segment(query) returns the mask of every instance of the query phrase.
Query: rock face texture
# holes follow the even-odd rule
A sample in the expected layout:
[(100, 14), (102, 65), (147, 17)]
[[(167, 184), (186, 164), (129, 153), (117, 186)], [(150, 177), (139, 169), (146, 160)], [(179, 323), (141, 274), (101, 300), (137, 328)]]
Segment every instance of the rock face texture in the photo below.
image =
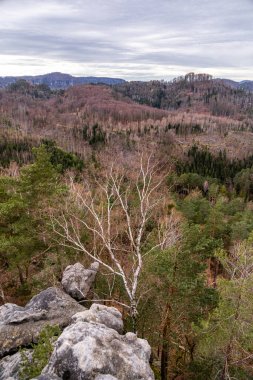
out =
[(1, 360), (0, 361), (0, 380), (18, 380), (19, 378), (18, 374), (19, 370), (19, 366), (21, 361), (21, 357), (20, 353), (17, 353), (11, 356), (7, 356)]
[[(20, 366), (22, 359), (21, 355), (18, 351), (17, 353), (13, 355), (7, 356), (0, 360), (0, 380), (19, 380), (19, 374)], [(32, 358), (32, 350), (25, 350), (25, 354), (29, 359)]]
[(42, 373), (46, 375), (57, 375), (62, 379), (75, 380), (79, 379), (92, 380), (153, 380), (154, 378), (152, 371), (149, 365), (150, 352), (151, 350), (149, 344), (145, 340), (137, 338), (136, 334), (128, 333), (125, 335), (121, 335), (116, 331), (102, 324), (91, 322), (81, 322), (79, 321), (67, 327), (58, 339), (53, 353), (47, 366)]
[(31, 380), (61, 380), (58, 376), (54, 375), (40, 375), (40, 376), (33, 379)]
[(61, 290), (57, 288), (48, 288), (47, 290), (43, 291), (31, 299), (31, 300), (24, 308), (13, 304), (6, 304), (0, 307), (0, 357), (1, 357), (18, 349), (18, 347), (27, 345), (34, 342), (45, 325), (55, 325), (57, 324), (62, 327), (66, 326), (71, 322), (71, 318), (75, 313), (86, 310), (85, 308), (76, 302)]
[[(6, 304), (0, 307), (0, 357), (6, 356), (0, 360), (0, 380), (19, 380), (19, 372), (22, 359), (20, 353), (16, 352), (19, 347), (23, 347), (35, 342), (45, 325), (58, 325), (65, 329), (54, 345), (54, 350), (47, 365), (35, 380), (154, 380), (154, 376), (149, 364), (151, 349), (147, 341), (139, 338), (133, 333), (122, 335), (123, 331), (122, 315), (116, 308), (98, 304), (94, 304), (87, 310), (62, 290), (51, 287), (32, 298), (24, 308), (13, 304)], [(98, 267), (96, 263), (86, 270), (81, 264), (77, 264), (66, 268), (62, 282), (66, 291), (78, 300), (86, 296), (95, 278)], [(32, 350), (28, 351), (32, 362)]]
[(116, 308), (112, 307), (108, 307), (103, 305), (97, 304), (93, 304), (90, 308), (89, 310), (86, 310), (78, 313), (73, 316), (72, 319), (73, 322), (91, 322), (103, 324), (106, 326), (115, 330), (122, 335), (123, 331), (123, 325), (122, 316), (121, 314)]
[(66, 292), (68, 294), (73, 298), (79, 301), (85, 299), (95, 279), (99, 266), (97, 262), (91, 264), (90, 268), (86, 269), (84, 267), (81, 263), (77, 263), (73, 265), (68, 266), (65, 270), (63, 274), (62, 283), (63, 288)]

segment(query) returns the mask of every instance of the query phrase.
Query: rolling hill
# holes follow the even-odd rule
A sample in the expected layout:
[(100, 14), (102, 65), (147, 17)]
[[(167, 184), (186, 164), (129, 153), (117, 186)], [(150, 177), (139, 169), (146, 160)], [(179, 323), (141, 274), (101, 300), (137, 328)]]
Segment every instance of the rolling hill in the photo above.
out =
[(32, 84), (37, 85), (48, 85), (52, 89), (65, 89), (72, 86), (76, 85), (85, 84), (105, 84), (110, 85), (122, 83), (125, 81), (122, 79), (115, 78), (97, 77), (75, 77), (68, 74), (58, 72), (54, 72), (56, 73), (51, 73), (43, 75), (34, 76), (4, 77), (0, 77), (0, 88), (6, 87), (22, 79), (27, 81)]

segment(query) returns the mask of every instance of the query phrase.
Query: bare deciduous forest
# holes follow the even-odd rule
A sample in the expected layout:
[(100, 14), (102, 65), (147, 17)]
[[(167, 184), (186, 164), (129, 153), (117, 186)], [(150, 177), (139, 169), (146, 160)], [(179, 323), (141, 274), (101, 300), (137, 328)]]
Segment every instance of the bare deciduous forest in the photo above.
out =
[(93, 260), (99, 262), (101, 268), (88, 302), (96, 298), (108, 306), (113, 306), (122, 312), (126, 331), (135, 331), (139, 337), (147, 339), (152, 349), (152, 367), (157, 380), (253, 379), (253, 295), (253, 93), (247, 90), (232, 87), (225, 81), (214, 79), (209, 74), (189, 74), (172, 81), (128, 82), (112, 85), (77, 85), (64, 90), (53, 90), (45, 85), (37, 85), (21, 80), (0, 90), (0, 304), (13, 303), (24, 305), (31, 297), (47, 287), (59, 284), (64, 267), (77, 261), (88, 267)]

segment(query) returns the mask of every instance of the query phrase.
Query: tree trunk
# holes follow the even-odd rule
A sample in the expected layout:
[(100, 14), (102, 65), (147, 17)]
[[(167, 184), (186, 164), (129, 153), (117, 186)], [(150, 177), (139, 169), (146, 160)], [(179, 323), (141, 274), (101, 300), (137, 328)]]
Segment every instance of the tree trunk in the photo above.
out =
[(136, 302), (134, 299), (131, 303), (130, 309), (130, 313), (132, 322), (132, 329), (133, 333), (136, 333), (137, 327), (137, 315), (138, 315)]
[(162, 337), (161, 358), (161, 380), (167, 380), (168, 378), (169, 356), (169, 338), (168, 333), (171, 329), (171, 324), (170, 326), (172, 308), (170, 302), (170, 300), (173, 295), (174, 289), (172, 284), (174, 283), (176, 275), (177, 267), (177, 263), (175, 262), (173, 270), (173, 277), (171, 285), (170, 285), (168, 290), (169, 296), (169, 300), (167, 301), (166, 308), (165, 316), (163, 324), (162, 333)]
[(162, 329), (162, 336), (161, 357), (161, 380), (167, 380), (168, 378), (168, 374), (169, 354), (169, 344), (168, 333), (170, 330), (170, 321), (171, 307), (170, 303), (167, 303), (165, 316)]
[(227, 357), (226, 357), (224, 365), (222, 370), (221, 377), (220, 379), (223, 380), (227, 380), (228, 376), (227, 378), (228, 366), (228, 361)]
[(132, 327), (133, 333), (137, 334), (136, 333), (137, 327), (137, 319), (136, 315), (132, 315), (131, 319), (132, 317)]
[(18, 267), (18, 271), (20, 283), (22, 286), (25, 282), (22, 270), (20, 266), (18, 264), (17, 269)]
[(29, 264), (27, 264), (26, 269), (26, 281), (28, 281), (29, 273)]
[(168, 364), (169, 350), (169, 346), (167, 338), (167, 324), (165, 324), (162, 335), (162, 339), (161, 358), (161, 380), (167, 380), (168, 378)]

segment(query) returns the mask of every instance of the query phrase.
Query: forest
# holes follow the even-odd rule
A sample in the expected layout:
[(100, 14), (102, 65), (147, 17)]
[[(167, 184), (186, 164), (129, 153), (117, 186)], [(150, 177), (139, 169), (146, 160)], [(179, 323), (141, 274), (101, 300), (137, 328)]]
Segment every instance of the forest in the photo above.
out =
[[(59, 283), (64, 269), (67, 265), (79, 262), (87, 267), (96, 260), (101, 267), (87, 305), (95, 298), (121, 311), (125, 324), (125, 332), (130, 331), (147, 340), (152, 347), (151, 364), (157, 380), (253, 379), (253, 202), (252, 109), (252, 94), (226, 88), (224, 84), (213, 83), (209, 91), (211, 76), (203, 80), (177, 81), (171, 85), (192, 91), (191, 98), (173, 106), (165, 106), (166, 85), (159, 84), (156, 100), (148, 101), (140, 96), (135, 104), (133, 95), (144, 91), (140, 83), (124, 84), (111, 87), (86, 85), (55, 93), (45, 86), (36, 87), (23, 82), (0, 91), (0, 304), (15, 303), (22, 305), (41, 290)], [(232, 100), (236, 105), (233, 112), (229, 112)], [(197, 96), (205, 100), (198, 104)], [(19, 107), (14, 106), (18, 97)]]

